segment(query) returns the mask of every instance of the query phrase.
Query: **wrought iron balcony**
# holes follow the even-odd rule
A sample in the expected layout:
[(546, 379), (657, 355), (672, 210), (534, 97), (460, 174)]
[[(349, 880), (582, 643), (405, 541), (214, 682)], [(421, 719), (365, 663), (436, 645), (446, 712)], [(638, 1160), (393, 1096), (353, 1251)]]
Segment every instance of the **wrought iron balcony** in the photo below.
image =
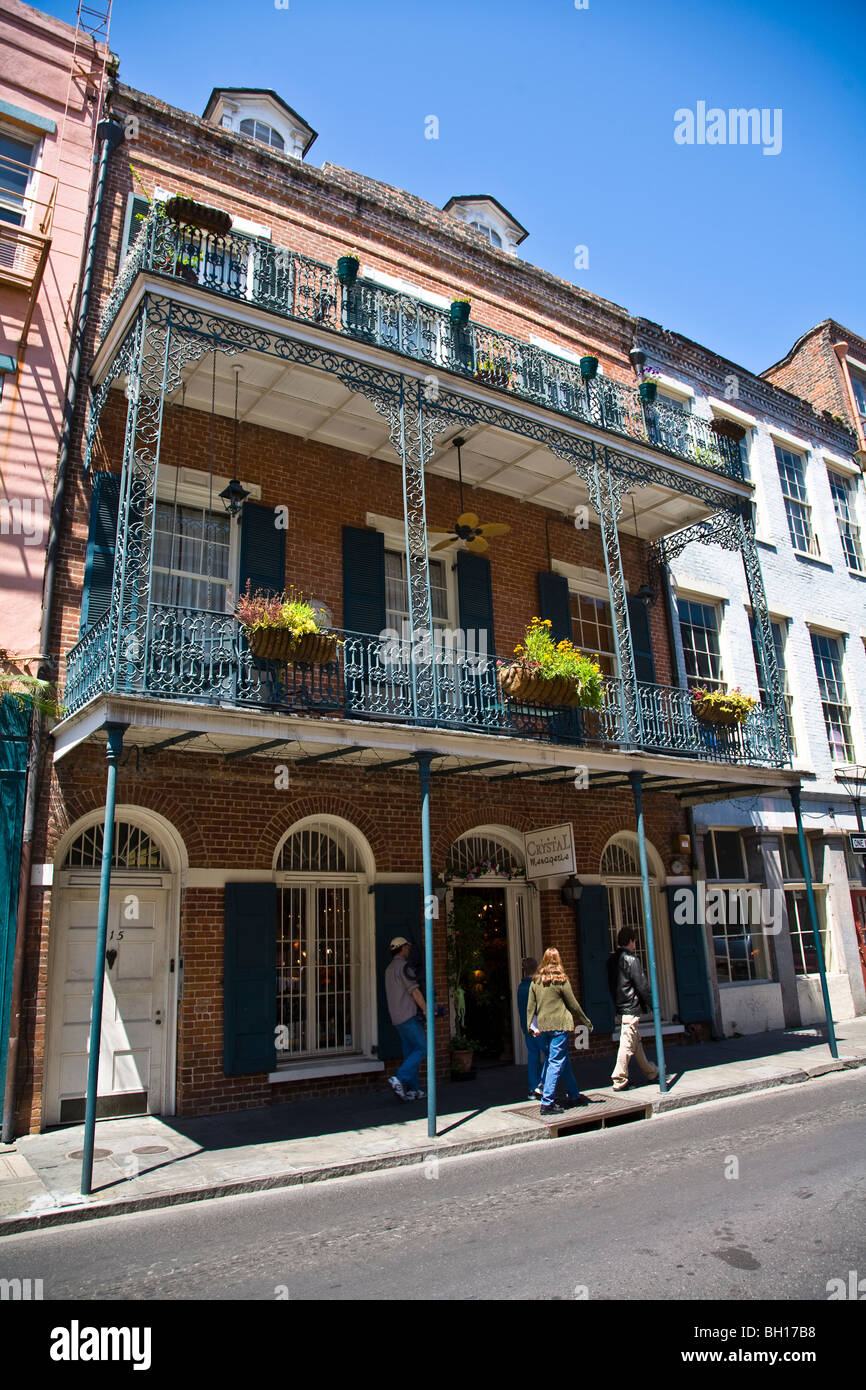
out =
[[(119, 644), (131, 653), (115, 667), (109, 649), (111, 614), (106, 613), (68, 655), (64, 704), (70, 715), (103, 693), (133, 693), (152, 698), (328, 717), (460, 730), (611, 750), (628, 748), (619, 679), (605, 680), (603, 706), (600, 710), (554, 709), (507, 700), (498, 683), (496, 658), (445, 645), (433, 648), (433, 714), (418, 714), (417, 652), (408, 641), (387, 642), (358, 633), (341, 632), (337, 659), (330, 666), (282, 665), (255, 659), (238, 623), (230, 614), (152, 604), (142, 660), (139, 641)], [(705, 761), (780, 766), (775, 713), (764, 707), (755, 708), (745, 725), (707, 727), (695, 719), (688, 691), (639, 682), (637, 689), (644, 731), (644, 750)]]
[(169, 277), (239, 302), (394, 352), (434, 369), (454, 373), (623, 437), (656, 447), (665, 453), (739, 480), (744, 476), (737, 442), (714, 433), (707, 421), (659, 400), (645, 405), (636, 389), (604, 376), (585, 383), (577, 364), (507, 334), (472, 322), (464, 326), (452, 324), (450, 314), (413, 296), (389, 290), (362, 279), (349, 289), (341, 285), (332, 267), (265, 240), (234, 233), (222, 236), (171, 222), (158, 204), (143, 225), (120, 271), (102, 319), (101, 336), (105, 337), (139, 271)]

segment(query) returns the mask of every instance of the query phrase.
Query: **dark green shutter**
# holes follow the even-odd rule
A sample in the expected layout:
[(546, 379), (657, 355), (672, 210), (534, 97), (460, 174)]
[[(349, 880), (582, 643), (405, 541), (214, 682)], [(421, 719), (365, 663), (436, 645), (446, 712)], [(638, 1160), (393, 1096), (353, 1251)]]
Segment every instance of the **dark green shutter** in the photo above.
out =
[(276, 1065), (276, 994), (277, 990), (276, 947), (277, 908), (276, 887), (273, 883), (226, 883), (225, 890), (224, 988), (224, 1071), (226, 1075), (243, 1075), (273, 1071)]
[(612, 1032), (615, 1024), (615, 1011), (608, 984), (607, 961), (611, 953), (607, 888), (602, 885), (585, 885), (579, 903), (579, 926), (580, 968), (582, 992), (579, 1001), (593, 1024), (596, 1034)]
[(386, 626), (384, 535), (374, 530), (345, 526), (343, 530), (343, 562), (344, 628), (350, 632), (378, 636)]
[(629, 622), (632, 640), (636, 679), (640, 682), (655, 684), (656, 676), (650, 626), (648, 605), (634, 596), (628, 596), (627, 601)]
[(285, 587), (285, 560), (286, 530), (276, 525), (277, 515), (274, 508), (246, 502), (242, 513), (239, 590), (243, 594), (249, 581), (251, 591), (260, 590), (273, 593), (282, 593)]
[[(481, 651), (480, 632), (486, 632), (487, 654), (495, 653), (495, 642), (490, 564), (486, 557), (459, 550), (457, 557), (457, 571), (459, 616), (460, 626), (464, 635), (464, 642), (468, 649)], [(470, 633), (478, 635), (470, 640)]]
[(423, 909), (422, 888), (420, 884), (379, 884), (375, 888), (376, 924), (376, 962), (378, 1030), (377, 1056), (381, 1059), (402, 1057), (402, 1051), (399, 1036), (390, 1018), (385, 991), (385, 972), (392, 958), (389, 943), (395, 936), (403, 936), (417, 948), (423, 949)]
[(538, 573), (538, 581), (540, 612), (539, 616), (543, 619), (550, 619), (552, 624), (551, 632), (554, 642), (573, 639), (571, 609), (568, 582), (565, 577), (548, 571)]
[(95, 474), (91, 507), (80, 622), (80, 635), (92, 627), (110, 607), (120, 498), (120, 475), (105, 472)]
[[(703, 924), (697, 922), (696, 887), (692, 886), (668, 887), (670, 932), (677, 992), (677, 1012), (683, 1024), (711, 1020), (713, 1016), (707, 972)], [(689, 894), (689, 905), (685, 912), (681, 904), (679, 913), (693, 919), (685, 923), (676, 923), (675, 918), (676, 903), (675, 895)]]
[(148, 198), (136, 196), (132, 199), (129, 222), (126, 231), (126, 236), (120, 248), (118, 263), (118, 269), (123, 262), (129, 250), (137, 238), (143, 222), (147, 218), (150, 208)]
[(21, 708), (10, 696), (0, 697), (0, 1090), (4, 1087), (10, 1018), (11, 989), (16, 930), (20, 861), (30, 720), (30, 710)]

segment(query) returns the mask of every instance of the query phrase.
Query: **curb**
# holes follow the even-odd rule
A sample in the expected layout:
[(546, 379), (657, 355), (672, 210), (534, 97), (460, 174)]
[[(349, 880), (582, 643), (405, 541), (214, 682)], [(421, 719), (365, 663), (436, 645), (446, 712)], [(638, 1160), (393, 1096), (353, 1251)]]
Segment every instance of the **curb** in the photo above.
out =
[[(482, 1138), (455, 1142), (440, 1139), (428, 1140), (427, 1145), (367, 1159), (362, 1159), (252, 1178), (218, 1182), (201, 1187), (105, 1202), (81, 1203), (29, 1216), (16, 1216), (0, 1220), (0, 1237), (132, 1213), (154, 1210), (265, 1191), (296, 1187), (334, 1179), (423, 1164), (431, 1154), (445, 1158), (499, 1149), (530, 1142), (544, 1142), (552, 1137), (546, 1129), (542, 1132), (506, 1129)], [(840, 1058), (781, 1073), (774, 1077), (734, 1083), (687, 1096), (661, 1095), (651, 1102), (653, 1114), (667, 1114), (711, 1101), (736, 1097), (809, 1081), (829, 1074), (866, 1067), (866, 1056)]]

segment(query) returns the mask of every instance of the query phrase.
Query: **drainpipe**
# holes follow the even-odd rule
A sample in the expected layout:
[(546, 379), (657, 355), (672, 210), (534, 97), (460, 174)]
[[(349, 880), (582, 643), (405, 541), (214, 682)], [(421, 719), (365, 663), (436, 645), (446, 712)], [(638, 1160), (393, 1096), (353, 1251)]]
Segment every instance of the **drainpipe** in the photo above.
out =
[(797, 829), (799, 848), (805, 884), (810, 919), (816, 951), (828, 1032), (828, 1041), (831, 1053), (834, 1059), (838, 1058), (838, 1050), (826, 973), (826, 968), (811, 875), (809, 854), (804, 832), (801, 809), (801, 793), (799, 785), (789, 787), (789, 795), (794, 808)]
[[(100, 146), (95, 185), (91, 202), (90, 225), (68, 368), (62, 433), (49, 531), (43, 589), (43, 608), (40, 632), (41, 676), (52, 675), (49, 652), (53, 614), (57, 547), (63, 514), (65, 489), (82, 361), (84, 338), (92, 291), (96, 250), (101, 221), (101, 213), (110, 154), (125, 137), (121, 122), (109, 118), (98, 122), (97, 135)], [(42, 716), (35, 713), (25, 799), (9, 1029), (1, 1142), (10, 1143), (13, 1139), (16, 1104), (16, 1077), (21, 1021), (26, 925), (28, 912), (33, 837), (42, 757)]]

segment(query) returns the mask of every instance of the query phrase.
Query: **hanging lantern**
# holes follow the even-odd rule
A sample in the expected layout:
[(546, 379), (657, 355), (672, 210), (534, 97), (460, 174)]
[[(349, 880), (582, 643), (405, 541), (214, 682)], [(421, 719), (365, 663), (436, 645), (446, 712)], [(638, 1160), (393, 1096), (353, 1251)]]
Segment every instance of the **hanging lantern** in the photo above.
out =
[(238, 518), (246, 499), (250, 496), (250, 492), (244, 488), (238, 479), (233, 477), (227, 487), (219, 494), (229, 515)]

